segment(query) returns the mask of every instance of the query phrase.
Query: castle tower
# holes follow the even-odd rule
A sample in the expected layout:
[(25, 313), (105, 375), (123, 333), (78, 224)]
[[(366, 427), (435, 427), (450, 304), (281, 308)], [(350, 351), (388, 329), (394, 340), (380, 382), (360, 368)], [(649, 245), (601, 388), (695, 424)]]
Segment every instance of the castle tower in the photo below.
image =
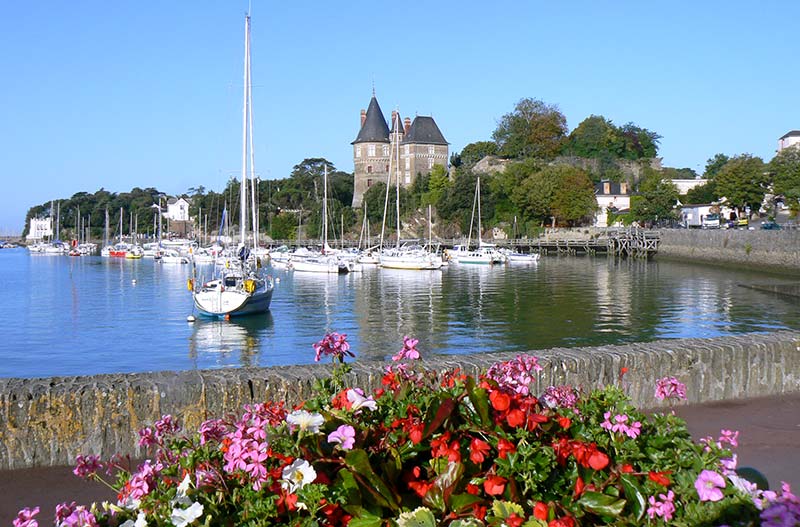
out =
[(354, 155), (354, 184), (353, 207), (361, 207), (363, 195), (371, 185), (380, 181), (386, 181), (389, 170), (390, 148), (390, 131), (380, 107), (374, 93), (366, 111), (361, 110), (361, 127), (357, 137), (352, 143)]

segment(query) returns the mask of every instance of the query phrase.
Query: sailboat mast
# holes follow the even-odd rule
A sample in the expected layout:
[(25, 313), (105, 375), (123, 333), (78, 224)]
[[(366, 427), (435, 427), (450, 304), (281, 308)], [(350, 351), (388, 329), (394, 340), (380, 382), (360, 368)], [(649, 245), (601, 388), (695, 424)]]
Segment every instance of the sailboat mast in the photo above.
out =
[(249, 29), (250, 19), (248, 14), (245, 18), (245, 45), (244, 68), (244, 83), (242, 123), (242, 164), (240, 194), (240, 241), (243, 245), (246, 243), (247, 201), (246, 187), (247, 175), (247, 155), (248, 133), (248, 95), (249, 73), (248, 69), (249, 55)]
[(480, 247), (482, 243), (481, 232), (481, 221), (480, 198), (480, 176), (477, 179), (477, 187), (476, 191), (477, 197), (477, 210), (478, 218), (477, 222), (478, 228), (478, 242), (479, 242), (478, 246)]
[(477, 200), (477, 196), (478, 188), (476, 185), (476, 192), (474, 196), (473, 206), (472, 211), (469, 230), (468, 233), (467, 246), (467, 250), (469, 250), (471, 241), (471, 231), (474, 223), (475, 211)]
[(252, 83), (251, 70), (251, 58), (250, 29), (248, 23), (247, 38), (247, 55), (246, 59), (247, 79), (247, 91), (249, 131), (250, 169), (251, 197), (252, 222), (253, 238), (254, 240), (253, 247), (258, 247), (259, 224), (258, 215), (258, 210), (256, 206), (257, 185), (254, 162), (253, 127), (254, 120), (253, 115)]
[(395, 112), (395, 121), (394, 126), (395, 132), (396, 154), (396, 162), (395, 166), (396, 176), (396, 215), (397, 237), (397, 244), (396, 244), (398, 251), (400, 248), (400, 231), (401, 227), (400, 222), (400, 205), (399, 201), (400, 197), (400, 191), (399, 193), (400, 183), (399, 156), (400, 156), (399, 147), (399, 111)]
[(323, 233), (322, 238), (323, 240), (322, 253), (325, 254), (327, 249), (328, 244), (327, 219), (327, 163), (324, 166), (323, 193), (322, 216), (322, 229)]

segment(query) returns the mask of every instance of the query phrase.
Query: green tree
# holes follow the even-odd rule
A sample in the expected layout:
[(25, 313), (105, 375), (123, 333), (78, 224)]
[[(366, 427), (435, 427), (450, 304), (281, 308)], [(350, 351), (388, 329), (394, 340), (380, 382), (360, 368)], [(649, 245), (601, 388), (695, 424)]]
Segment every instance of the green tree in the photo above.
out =
[(773, 158), (769, 164), (769, 169), (772, 174), (774, 182), (774, 190), (775, 194), (782, 194), (786, 197), (789, 204), (795, 209), (800, 198), (800, 147), (794, 146), (782, 150)]
[(754, 212), (758, 211), (765, 195), (769, 182), (769, 177), (766, 171), (766, 167), (762, 159), (748, 154), (732, 157), (715, 176), (718, 194), (725, 197), (730, 205), (742, 208), (749, 207)]
[(430, 204), (438, 208), (438, 204), (450, 187), (450, 181), (446, 170), (444, 166), (437, 164), (435, 164), (431, 171), (429, 180), (428, 181), (428, 189), (424, 200), (426, 204)]
[(730, 159), (730, 157), (722, 153), (718, 153), (713, 157), (707, 160), (705, 167), (704, 173), (704, 177), (708, 179), (713, 179), (719, 172), (722, 168)]
[(292, 240), (296, 239), (297, 233), (298, 219), (295, 213), (282, 212), (273, 217), (270, 226), (270, 235), (273, 239), (280, 240)]
[(658, 144), (661, 137), (659, 134), (638, 126), (633, 123), (628, 123), (619, 128), (618, 133), (619, 138), (616, 147), (617, 152), (620, 157), (631, 160), (656, 157), (658, 152)]
[(468, 169), (470, 169), (483, 158), (489, 155), (496, 155), (500, 152), (497, 143), (493, 141), (480, 141), (471, 143), (465, 146), (459, 155), (461, 165)]
[(542, 166), (536, 163), (519, 163), (508, 166), (507, 171), (512, 171), (514, 178), (523, 177), (510, 196), (524, 219), (549, 222), (552, 212), (552, 206), (555, 194), (559, 187), (562, 176), (573, 168), (566, 165)]
[(717, 186), (715, 181), (711, 179), (704, 184), (694, 187), (687, 192), (685, 200), (687, 204), (708, 204), (718, 200), (719, 198), (717, 191)]
[(513, 112), (504, 115), (493, 133), (493, 137), (499, 148), (500, 155), (511, 158), (519, 158), (534, 157), (546, 159), (552, 159), (560, 153), (563, 147), (568, 131), (565, 117), (555, 105), (549, 105), (540, 100), (525, 98), (518, 102)]
[(552, 199), (551, 208), (552, 212), (559, 224), (565, 223), (570, 226), (590, 221), (594, 218), (594, 214), (597, 208), (597, 203), (592, 182), (588, 173), (578, 168), (564, 166)]
[(646, 223), (671, 219), (675, 219), (677, 215), (675, 207), (678, 199), (678, 189), (671, 181), (664, 179), (660, 172), (652, 169), (647, 169), (639, 188), (639, 194), (632, 197), (631, 202), (631, 216), (633, 220)]
[(613, 153), (619, 140), (617, 127), (609, 120), (601, 116), (593, 115), (583, 120), (570, 134), (565, 149), (565, 154), (588, 158), (600, 158)]

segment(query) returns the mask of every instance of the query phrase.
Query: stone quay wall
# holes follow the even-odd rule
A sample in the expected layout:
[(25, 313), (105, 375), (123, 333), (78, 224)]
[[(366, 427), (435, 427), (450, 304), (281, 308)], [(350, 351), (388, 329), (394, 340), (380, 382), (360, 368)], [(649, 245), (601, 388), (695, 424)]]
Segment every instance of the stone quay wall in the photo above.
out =
[[(187, 430), (195, 430), (206, 419), (240, 414), (243, 405), (268, 400), (283, 400), (292, 406), (311, 394), (315, 378), (329, 374), (329, 363), (302, 366), (20, 379), (0, 379), (0, 469), (73, 464), (77, 454), (93, 454), (108, 458), (116, 452), (142, 458), (145, 454), (137, 447), (138, 431), (168, 413), (178, 418)], [(550, 385), (571, 384), (587, 390), (619, 381), (621, 367), (629, 368), (622, 381), (636, 406), (656, 409), (660, 402), (654, 398), (655, 380), (671, 374), (687, 385), (688, 402), (694, 403), (772, 395), (800, 391), (800, 332), (781, 331), (777, 332), (705, 339), (681, 339), (598, 347), (549, 349), (534, 351), (544, 369), (537, 374), (537, 392)], [(483, 373), (493, 363), (514, 358), (516, 353), (438, 356), (420, 362), (427, 370), (443, 371), (457, 367), (470, 374)], [(368, 390), (379, 386), (385, 363), (354, 362), (349, 385)]]
[(666, 229), (660, 231), (660, 241), (656, 259), (665, 259), (703, 262), (720, 265), (778, 272), (787, 271), (793, 274), (800, 274), (800, 229), (774, 231), (764, 230), (736, 230)]

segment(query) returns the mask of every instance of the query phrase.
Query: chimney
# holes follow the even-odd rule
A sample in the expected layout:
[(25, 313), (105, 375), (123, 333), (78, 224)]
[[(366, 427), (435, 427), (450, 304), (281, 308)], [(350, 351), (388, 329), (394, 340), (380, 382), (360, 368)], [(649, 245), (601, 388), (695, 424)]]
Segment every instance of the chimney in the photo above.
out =
[(408, 117), (407, 116), (404, 120), (404, 133), (408, 133), (411, 123), (411, 119)]
[(399, 130), (395, 129), (397, 128), (396, 123), (397, 116), (397, 112), (396, 110), (392, 110), (391, 119), (391, 124), (390, 129), (394, 129), (396, 133)]
[(362, 128), (366, 120), (366, 111), (365, 109), (361, 109), (360, 118)]
[(603, 193), (607, 195), (611, 193), (610, 190), (610, 182), (606, 181), (604, 182), (603, 183)]

